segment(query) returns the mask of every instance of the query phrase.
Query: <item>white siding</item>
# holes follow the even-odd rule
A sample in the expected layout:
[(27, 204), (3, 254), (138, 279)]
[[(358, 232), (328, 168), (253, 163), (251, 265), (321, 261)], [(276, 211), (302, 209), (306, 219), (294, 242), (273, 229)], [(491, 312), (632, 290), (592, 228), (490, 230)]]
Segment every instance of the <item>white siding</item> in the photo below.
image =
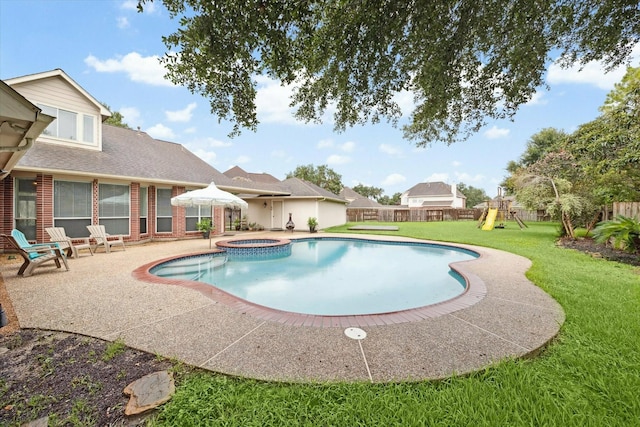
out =
[(249, 222), (255, 222), (263, 226), (267, 229), (272, 226), (272, 214), (279, 211), (272, 211), (272, 203), (283, 203), (283, 218), (273, 218), (273, 226), (277, 228), (282, 227), (283, 229), (291, 212), (296, 231), (304, 231), (308, 230), (307, 222), (309, 217), (315, 217), (318, 221), (318, 229), (323, 229), (333, 226), (346, 224), (346, 205), (343, 203), (337, 203), (308, 198), (310, 199), (282, 199), (266, 200), (267, 204), (266, 209), (264, 206), (265, 199), (252, 200), (248, 200), (249, 208), (247, 212), (247, 217)]
[(52, 138), (42, 135), (39, 140), (77, 147), (97, 149), (101, 149), (101, 118), (100, 109), (75, 88), (69, 84), (61, 77), (56, 76), (28, 82), (19, 83), (12, 85), (14, 89), (34, 104), (41, 104), (66, 110), (81, 113), (77, 120), (82, 120), (82, 114), (91, 115), (95, 117), (94, 126), (94, 142), (92, 146), (86, 143), (75, 143)]

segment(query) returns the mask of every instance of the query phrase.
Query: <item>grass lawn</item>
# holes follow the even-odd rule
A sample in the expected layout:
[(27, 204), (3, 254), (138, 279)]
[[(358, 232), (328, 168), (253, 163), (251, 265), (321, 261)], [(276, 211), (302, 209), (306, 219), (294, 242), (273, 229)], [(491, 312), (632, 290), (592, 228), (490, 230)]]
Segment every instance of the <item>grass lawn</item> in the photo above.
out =
[[(441, 222), (437, 223), (393, 223), (401, 228), (396, 232), (375, 232), (486, 246), (523, 255), (534, 262), (527, 277), (557, 300), (566, 311), (566, 319), (559, 336), (542, 355), (530, 360), (508, 360), (466, 377), (456, 377), (436, 382), (377, 384), (362, 383), (300, 384), (284, 384), (232, 378), (209, 373), (190, 374), (178, 386), (177, 393), (151, 423), (160, 426), (281, 426), (294, 425), (319, 426), (640, 426), (640, 269), (595, 258), (576, 251), (559, 248), (555, 244), (556, 224), (530, 222), (529, 228), (521, 231), (515, 223), (489, 232), (478, 230), (475, 222)], [(347, 225), (328, 230), (334, 232), (347, 232)]]

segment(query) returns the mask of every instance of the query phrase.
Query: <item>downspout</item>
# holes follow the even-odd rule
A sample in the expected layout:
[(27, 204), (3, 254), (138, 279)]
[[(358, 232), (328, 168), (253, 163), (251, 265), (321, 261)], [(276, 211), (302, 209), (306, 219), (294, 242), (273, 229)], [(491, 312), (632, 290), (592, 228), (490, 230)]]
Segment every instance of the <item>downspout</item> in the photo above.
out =
[[(32, 147), (34, 142), (34, 138), (28, 137), (27, 136), (39, 120), (39, 111), (36, 111), (34, 120), (26, 130), (16, 124), (9, 123), (9, 126), (15, 130), (15, 127), (17, 127), (24, 132), (23, 135), (23, 140), (27, 139), (25, 146), (9, 147), (0, 146), (0, 152), (18, 152), (26, 150)], [(4, 124), (5, 122), (1, 123)]]
[(26, 150), (32, 147), (33, 145), (33, 138), (25, 138), (27, 142), (26, 144), (22, 146), (12, 147), (6, 147), (0, 146), (0, 152), (18, 152)]

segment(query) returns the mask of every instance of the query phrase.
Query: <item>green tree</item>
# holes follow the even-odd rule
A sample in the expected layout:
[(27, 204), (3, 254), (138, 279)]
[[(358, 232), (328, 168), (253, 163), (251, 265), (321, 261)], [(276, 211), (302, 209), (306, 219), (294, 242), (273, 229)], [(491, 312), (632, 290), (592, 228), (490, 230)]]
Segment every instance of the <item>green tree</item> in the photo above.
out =
[(629, 67), (624, 77), (608, 95), (604, 104), (600, 109), (602, 113), (598, 118), (579, 127), (570, 137), (567, 147), (579, 161), (580, 165), (596, 184), (596, 194), (602, 204), (614, 201), (630, 201), (640, 200), (640, 67), (636, 68)]
[(362, 184), (358, 184), (352, 188), (355, 192), (365, 197), (375, 200), (379, 202), (379, 200), (382, 196), (385, 191), (381, 188), (370, 186), (366, 186)]
[(315, 167), (311, 164), (303, 166), (297, 166), (295, 170), (286, 175), (286, 179), (294, 177), (313, 183), (326, 190), (334, 194), (338, 195), (344, 186), (341, 181), (341, 175), (337, 173), (326, 165), (322, 165)]
[(466, 197), (466, 204), (467, 208), (471, 208), (476, 205), (486, 201), (490, 198), (483, 189), (477, 188), (472, 186), (468, 186), (462, 182), (457, 185), (458, 190)]
[(567, 151), (551, 152), (544, 157), (528, 167), (519, 169), (514, 176), (515, 189), (517, 200), (529, 209), (536, 209), (545, 208), (551, 217), (561, 221), (564, 235), (575, 238), (575, 224), (580, 221), (584, 223), (594, 219), (597, 209), (589, 196), (590, 192), (589, 182), (584, 175), (575, 158)]
[(124, 117), (121, 113), (116, 111), (112, 111), (110, 107), (106, 104), (101, 104), (110, 111), (112, 115), (107, 119), (104, 123), (111, 125), (120, 127), (128, 129), (131, 129), (129, 125), (124, 122)]
[[(636, 0), (516, 0), (508, 1), (446, 0), (424, 1), (299, 0), (253, 1), (223, 0), (156, 0), (164, 3), (172, 18), (179, 18), (179, 29), (163, 38), (167, 51), (162, 60), (168, 71), (169, 80), (209, 99), (212, 113), (235, 124), (232, 134), (237, 134), (241, 127), (255, 129), (258, 123), (256, 112), (256, 75), (265, 75), (296, 87), (292, 100), (298, 119), (318, 122), (327, 110), (333, 110), (336, 131), (368, 121), (390, 120), (395, 125), (402, 113), (394, 97), (403, 91), (413, 93), (415, 105), (408, 124), (403, 128), (405, 136), (420, 146), (435, 141), (453, 142), (466, 138), (481, 127), (487, 118), (511, 117), (520, 105), (528, 101), (542, 82), (552, 54), (561, 54), (563, 66), (602, 59), (609, 67), (617, 66), (627, 59), (640, 34), (639, 11)], [(153, 0), (138, 0), (139, 11)]]
[(553, 128), (545, 128), (531, 136), (527, 144), (525, 151), (520, 157), (519, 164), (522, 167), (528, 167), (542, 159), (548, 154), (562, 149), (565, 145), (568, 136), (564, 131)]
[(398, 192), (394, 193), (391, 197), (384, 195), (380, 197), (377, 201), (381, 204), (384, 205), (400, 205), (401, 203), (401, 197), (402, 193)]
[(511, 174), (504, 179), (501, 185), (506, 191), (507, 194), (513, 194), (515, 185), (512, 178), (519, 169), (528, 167), (542, 159), (548, 154), (565, 148), (568, 136), (564, 131), (553, 128), (545, 128), (531, 136), (527, 143), (525, 151), (517, 161), (510, 161), (507, 165), (506, 170)]

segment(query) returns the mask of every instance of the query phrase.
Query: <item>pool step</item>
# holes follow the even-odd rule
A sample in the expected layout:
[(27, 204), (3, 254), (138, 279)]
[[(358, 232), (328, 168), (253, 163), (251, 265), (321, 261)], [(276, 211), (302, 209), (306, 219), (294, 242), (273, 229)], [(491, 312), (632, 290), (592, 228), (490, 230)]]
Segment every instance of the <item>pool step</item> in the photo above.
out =
[(227, 261), (227, 256), (215, 256), (203, 259), (202, 257), (192, 257), (179, 260), (165, 264), (161, 268), (154, 272), (154, 274), (160, 277), (175, 277), (177, 274), (183, 277), (187, 277), (191, 280), (197, 280), (206, 272), (212, 269), (216, 269), (222, 267)]

